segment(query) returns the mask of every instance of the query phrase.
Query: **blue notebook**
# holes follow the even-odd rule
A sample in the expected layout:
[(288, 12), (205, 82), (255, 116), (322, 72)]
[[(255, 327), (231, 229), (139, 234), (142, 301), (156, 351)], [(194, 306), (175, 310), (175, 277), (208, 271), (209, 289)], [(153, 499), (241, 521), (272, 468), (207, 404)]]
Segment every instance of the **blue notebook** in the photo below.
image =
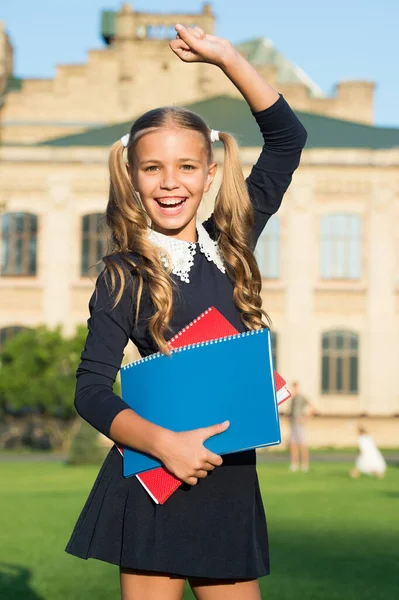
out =
[[(253, 448), (279, 444), (281, 440), (272, 355), (269, 329), (263, 329), (182, 347), (173, 351), (170, 357), (158, 353), (121, 367), (122, 398), (143, 418), (174, 431), (183, 431), (212, 425), (229, 419), (230, 427), (223, 433), (208, 439), (204, 444), (208, 449), (221, 455)], [(160, 466), (161, 462), (150, 456), (129, 448), (124, 449), (124, 476), (128, 477)]]

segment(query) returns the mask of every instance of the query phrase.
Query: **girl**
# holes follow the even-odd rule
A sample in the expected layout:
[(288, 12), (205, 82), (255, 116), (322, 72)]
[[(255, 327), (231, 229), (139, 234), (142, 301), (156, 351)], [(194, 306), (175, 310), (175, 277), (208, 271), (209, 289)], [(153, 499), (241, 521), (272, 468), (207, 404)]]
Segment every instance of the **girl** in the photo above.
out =
[(356, 460), (355, 467), (351, 470), (350, 475), (353, 478), (358, 478), (361, 474), (372, 475), (380, 479), (383, 479), (386, 471), (386, 462), (383, 456), (377, 447), (372, 437), (367, 432), (363, 426), (359, 426), (358, 431), (359, 435), (358, 442), (360, 453)]
[[(116, 442), (153, 455), (185, 483), (162, 505), (155, 505), (135, 477), (123, 478), (121, 457), (115, 446), (107, 456), (66, 549), (80, 558), (92, 557), (119, 565), (122, 600), (180, 600), (187, 578), (197, 600), (259, 600), (258, 578), (269, 573), (267, 529), (255, 467), (255, 450), (219, 457), (202, 445), (207, 438), (225, 430), (229, 423), (178, 433), (163, 429), (139, 417), (112, 389), (128, 339), (132, 339), (143, 356), (167, 349), (167, 340), (213, 304), (240, 332), (265, 327), (266, 314), (261, 307), (261, 278), (253, 253), (255, 243), (271, 215), (277, 211), (299, 161), (307, 134), (285, 101), (226, 40), (205, 34), (201, 29), (176, 25), (177, 37), (169, 45), (176, 55), (185, 62), (208, 62), (220, 68), (245, 97), (266, 141), (259, 159), (246, 183), (239, 165), (237, 144), (229, 134), (209, 130), (200, 117), (184, 109), (167, 107), (149, 111), (134, 123), (129, 134), (113, 145), (110, 156), (110, 190), (106, 216), (112, 233), (113, 253), (103, 258), (106, 267), (99, 277), (90, 304), (89, 332), (77, 375), (75, 406), (80, 415), (95, 427)], [(212, 217), (202, 224), (196, 218), (203, 193), (209, 190), (217, 168), (212, 156), (211, 140), (220, 139), (225, 149), (224, 174)], [(165, 381), (166, 395), (179, 382)], [(127, 145), (127, 165), (122, 156)]]

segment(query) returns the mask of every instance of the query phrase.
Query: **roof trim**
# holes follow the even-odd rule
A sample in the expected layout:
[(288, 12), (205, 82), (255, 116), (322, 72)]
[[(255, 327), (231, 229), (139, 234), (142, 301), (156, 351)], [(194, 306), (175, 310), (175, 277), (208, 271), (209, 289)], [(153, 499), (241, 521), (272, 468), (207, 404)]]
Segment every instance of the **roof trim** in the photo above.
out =
[[(399, 148), (399, 128), (377, 127), (329, 117), (317, 114), (295, 111), (308, 132), (307, 148), (365, 148), (372, 149)], [(263, 142), (255, 121), (247, 104), (243, 99), (226, 96), (218, 96), (187, 105), (187, 108), (199, 114), (209, 126), (216, 129), (233, 133), (242, 147), (260, 147)], [(38, 143), (37, 146), (109, 146), (129, 130), (134, 119), (130, 121), (111, 124), (105, 127), (91, 128), (78, 134), (51, 139)]]

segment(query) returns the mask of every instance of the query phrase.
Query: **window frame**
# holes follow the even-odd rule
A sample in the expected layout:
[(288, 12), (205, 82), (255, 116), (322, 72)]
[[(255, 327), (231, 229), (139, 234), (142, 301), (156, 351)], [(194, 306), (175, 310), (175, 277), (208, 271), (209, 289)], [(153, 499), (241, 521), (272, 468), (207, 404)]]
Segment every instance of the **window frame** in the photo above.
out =
[[(330, 396), (334, 395), (347, 396), (359, 396), (360, 349), (359, 334), (353, 331), (341, 329), (336, 329), (322, 332), (321, 337), (320, 390), (323, 396)], [(354, 377), (355, 384), (352, 386), (352, 365), (356, 363), (356, 369)], [(342, 385), (339, 385), (339, 371), (341, 370)], [(342, 347), (338, 347), (341, 346), (340, 335), (342, 339)], [(327, 373), (324, 371), (327, 363)]]
[[(1, 214), (0, 233), (1, 252), (0, 275), (1, 278), (27, 278), (32, 279), (37, 277), (38, 265), (39, 217), (36, 213), (20, 210), (22, 211), (11, 211)], [(9, 229), (6, 233), (5, 219), (10, 217), (10, 222)], [(12, 265), (12, 270), (6, 269), (6, 257), (8, 257), (8, 265)], [(18, 218), (22, 218), (23, 222), (21, 230), (18, 224)], [(21, 263), (21, 272), (16, 271), (16, 264)], [(20, 261), (18, 261), (18, 253), (20, 256)], [(24, 249), (28, 248), (27, 253)]]
[[(364, 220), (363, 215), (355, 212), (349, 212), (341, 211), (324, 213), (319, 215), (319, 266), (318, 270), (319, 280), (324, 283), (335, 282), (348, 282), (357, 284), (363, 280), (365, 268), (363, 252), (364, 234)], [(345, 226), (347, 230), (353, 227), (358, 229), (358, 232), (340, 233), (333, 232), (334, 226), (333, 220), (339, 219), (343, 218), (347, 219)], [(345, 262), (340, 266), (337, 255), (341, 251)], [(331, 220), (329, 225), (330, 231), (328, 234), (323, 230), (328, 228), (328, 220)], [(351, 269), (355, 273), (351, 275)], [(339, 227), (336, 223), (335, 227)]]
[[(92, 212), (81, 215), (80, 220), (80, 277), (85, 279), (100, 274), (105, 265), (101, 262), (102, 257), (108, 253), (109, 245), (109, 238), (106, 234), (107, 228), (105, 221), (105, 214), (102, 212)], [(97, 221), (94, 228), (90, 227), (95, 217)], [(87, 259), (85, 253), (85, 249), (86, 241), (88, 246), (87, 251)], [(85, 221), (88, 220), (88, 227), (85, 232)], [(98, 243), (102, 246), (98, 253)]]
[[(258, 239), (255, 249), (255, 255), (262, 279), (272, 282), (281, 280), (282, 275), (281, 268), (282, 262), (281, 258), (282, 234), (282, 225), (280, 216), (276, 215), (272, 215)], [(274, 247), (275, 257), (275, 264), (273, 264), (271, 270), (267, 257), (269, 246)], [(269, 226), (273, 223), (273, 227)], [(272, 230), (274, 226), (276, 230)], [(273, 251), (270, 254), (272, 255)]]

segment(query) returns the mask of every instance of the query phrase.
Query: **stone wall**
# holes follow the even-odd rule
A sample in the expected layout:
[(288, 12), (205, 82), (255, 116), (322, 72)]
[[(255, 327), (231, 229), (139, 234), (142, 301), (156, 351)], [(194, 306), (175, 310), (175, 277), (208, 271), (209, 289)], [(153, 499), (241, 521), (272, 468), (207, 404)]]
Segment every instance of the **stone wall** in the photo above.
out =
[[(311, 150), (304, 152), (301, 165), (285, 198), (279, 214), (282, 228), (282, 272), (279, 280), (265, 280), (263, 287), (264, 307), (271, 316), (278, 336), (278, 369), (290, 381), (297, 379), (322, 415), (399, 415), (399, 397), (396, 376), (399, 353), (399, 289), (398, 285), (399, 227), (399, 150)], [(86, 322), (88, 301), (96, 278), (80, 277), (81, 217), (86, 214), (104, 211), (107, 197), (107, 150), (100, 148), (20, 148), (2, 147), (0, 151), (2, 188), (0, 194), (2, 212), (23, 211), (34, 212), (39, 218), (38, 271), (35, 278), (2, 277), (0, 281), (1, 295), (0, 328), (15, 325), (35, 326), (44, 323), (50, 326), (62, 324), (65, 334), (70, 335), (78, 324)], [(361, 215), (363, 224), (362, 279), (354, 281), (325, 281), (319, 276), (319, 216), (332, 212), (348, 212)], [(320, 355), (321, 333), (341, 328), (358, 333), (360, 345), (359, 393), (351, 396), (321, 394)], [(221, 176), (219, 172), (212, 191), (204, 199), (200, 216), (204, 218), (211, 212), (213, 201)], [(257, 158), (259, 149), (243, 148), (241, 154), (246, 175)], [(215, 159), (221, 164), (222, 152), (218, 149)]]
[[(115, 33), (108, 46), (100, 50), (89, 50), (85, 65), (57, 65), (55, 77), (47, 80), (25, 79), (20, 90), (7, 93), (0, 111), (0, 137), (5, 143), (32, 143), (79, 132), (89, 127), (131, 120), (140, 114), (155, 107), (170, 104), (187, 104), (218, 95), (240, 96), (238, 92), (221, 71), (213, 66), (200, 63), (184, 64), (168, 48), (169, 39), (148, 37), (149, 27), (163, 27), (167, 32), (177, 22), (200, 25), (210, 34), (214, 29), (214, 17), (209, 5), (205, 5), (202, 14), (169, 14), (136, 13), (125, 4), (116, 16)], [(287, 99), (294, 109), (369, 124), (373, 122), (373, 105), (374, 83), (358, 81), (341, 82), (337, 85), (335, 95), (328, 97), (313, 97), (305, 84), (276, 84), (276, 71), (266, 65), (258, 69)], [(6, 47), (8, 57), (10, 51), (4, 32), (0, 36), (0, 89), (6, 61), (4, 55)]]

